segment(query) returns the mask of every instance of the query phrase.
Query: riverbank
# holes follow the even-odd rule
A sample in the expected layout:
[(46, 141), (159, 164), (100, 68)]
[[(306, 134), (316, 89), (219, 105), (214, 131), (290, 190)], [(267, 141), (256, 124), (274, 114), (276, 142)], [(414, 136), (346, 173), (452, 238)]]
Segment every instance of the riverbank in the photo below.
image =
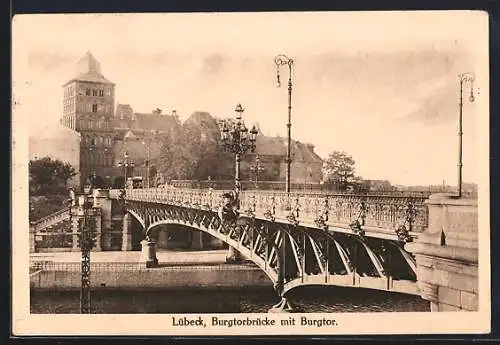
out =
[[(159, 262), (158, 267), (146, 268), (140, 257), (141, 252), (95, 252), (91, 254), (91, 288), (131, 290), (142, 289), (151, 290), (179, 288), (237, 288), (268, 287), (273, 285), (264, 272), (250, 262), (245, 262), (241, 264), (224, 264), (227, 251), (218, 251), (199, 251), (185, 252), (161, 251), (156, 254)], [(72, 290), (79, 289), (81, 285), (81, 268), (80, 264), (81, 254), (76, 252), (67, 252), (63, 253), (36, 253), (31, 255), (31, 264), (30, 285), (31, 289), (52, 290)]]

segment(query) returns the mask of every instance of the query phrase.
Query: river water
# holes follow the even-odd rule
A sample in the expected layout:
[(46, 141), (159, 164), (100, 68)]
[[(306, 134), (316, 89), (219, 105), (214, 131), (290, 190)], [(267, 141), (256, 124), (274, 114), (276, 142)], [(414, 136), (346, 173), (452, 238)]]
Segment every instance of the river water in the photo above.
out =
[[(205, 289), (184, 289), (153, 291), (108, 290), (104, 289), (92, 291), (92, 313), (221, 313), (265, 313), (280, 300), (272, 288), (230, 289), (203, 288)], [(415, 312), (430, 311), (429, 302), (424, 300), (417, 296), (366, 289), (338, 287), (314, 287), (310, 286), (295, 289), (290, 292), (289, 296), (295, 305), (305, 312)], [(61, 291), (33, 290), (31, 294), (31, 313), (79, 313), (79, 291)]]

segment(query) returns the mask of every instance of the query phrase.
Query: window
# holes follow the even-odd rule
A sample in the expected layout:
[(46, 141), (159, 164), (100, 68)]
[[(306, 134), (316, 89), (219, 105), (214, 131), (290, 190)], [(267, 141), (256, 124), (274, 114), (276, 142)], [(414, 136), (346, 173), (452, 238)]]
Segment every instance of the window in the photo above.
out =
[(107, 136), (105, 139), (105, 145), (110, 146), (111, 144), (111, 137)]
[(91, 94), (91, 92), (90, 88), (86, 88), (85, 94), (88, 96), (92, 95)]
[(97, 104), (92, 104), (92, 112), (97, 112)]
[(111, 96), (111, 88), (106, 88), (106, 96)]
[(92, 96), (97, 96), (98, 94), (98, 90), (94, 89), (92, 89)]
[(99, 96), (102, 97), (104, 96), (104, 91), (105, 90), (101, 89), (99, 91)]
[(84, 95), (85, 93), (85, 91), (83, 87), (79, 87), (78, 92), (79, 95)]

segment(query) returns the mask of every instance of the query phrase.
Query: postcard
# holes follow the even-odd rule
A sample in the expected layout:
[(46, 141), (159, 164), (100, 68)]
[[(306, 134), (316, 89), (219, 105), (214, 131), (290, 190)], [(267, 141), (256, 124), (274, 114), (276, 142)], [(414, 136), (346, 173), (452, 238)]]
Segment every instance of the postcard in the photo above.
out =
[(13, 20), (12, 81), (12, 335), (135, 335), (197, 336), (445, 334), (489, 333), (491, 325), (489, 194), (489, 66), (487, 13), (478, 11), (333, 12), (70, 14), (16, 15)]

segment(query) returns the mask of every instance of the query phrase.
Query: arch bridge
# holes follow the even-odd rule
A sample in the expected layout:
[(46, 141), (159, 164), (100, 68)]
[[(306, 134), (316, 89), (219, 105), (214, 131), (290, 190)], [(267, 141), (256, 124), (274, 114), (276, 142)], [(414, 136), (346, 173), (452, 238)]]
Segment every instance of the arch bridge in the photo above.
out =
[(314, 195), (260, 191), (242, 191), (239, 197), (239, 216), (237, 221), (221, 219), (218, 213), (224, 191), (218, 190), (170, 189), (132, 189), (120, 196), (113, 194), (125, 204), (126, 212), (136, 218), (141, 225), (148, 240), (157, 226), (163, 224), (180, 224), (205, 232), (223, 241), (260, 267), (274, 284), (276, 291), (282, 296), (295, 287), (307, 285), (331, 285), (367, 288), (413, 294), (419, 294), (416, 285), (416, 266), (414, 257), (404, 250), (404, 245), (412, 241), (427, 228), (428, 214), (424, 196), (382, 195), (358, 195), (342, 194)]

